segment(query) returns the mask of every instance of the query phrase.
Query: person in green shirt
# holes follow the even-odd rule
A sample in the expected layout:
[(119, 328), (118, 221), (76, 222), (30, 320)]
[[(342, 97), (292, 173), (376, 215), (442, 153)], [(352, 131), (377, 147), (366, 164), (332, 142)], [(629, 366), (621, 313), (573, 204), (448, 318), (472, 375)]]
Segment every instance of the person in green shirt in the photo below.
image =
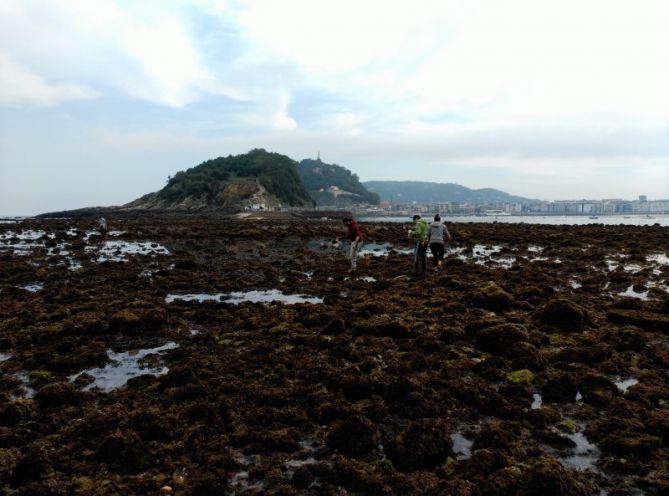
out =
[(427, 260), (427, 238), (429, 227), (428, 223), (417, 214), (413, 216), (414, 228), (412, 233), (415, 241), (414, 250), (414, 276), (419, 277), (425, 277)]

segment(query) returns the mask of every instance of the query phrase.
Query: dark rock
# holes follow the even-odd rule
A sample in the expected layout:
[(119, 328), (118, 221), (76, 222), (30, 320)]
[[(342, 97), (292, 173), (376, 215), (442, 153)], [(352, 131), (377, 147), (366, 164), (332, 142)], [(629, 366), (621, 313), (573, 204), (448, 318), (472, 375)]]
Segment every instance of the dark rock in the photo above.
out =
[(35, 418), (37, 411), (36, 405), (34, 401), (25, 399), (19, 399), (19, 400), (8, 402), (2, 408), (0, 405), (0, 425), (5, 426), (13, 427), (21, 423)]
[(466, 337), (465, 332), (462, 328), (456, 327), (447, 327), (442, 329), (439, 333), (439, 340), (446, 344), (454, 344), (459, 341)]
[(564, 299), (556, 299), (551, 301), (540, 311), (538, 316), (541, 323), (551, 326), (560, 328), (565, 331), (574, 332), (583, 330), (586, 322), (587, 316), (586, 311), (581, 307), (570, 300)]
[(542, 398), (544, 403), (562, 403), (575, 401), (576, 395), (578, 391), (578, 386), (575, 379), (569, 374), (563, 373), (552, 377), (546, 382), (542, 388)]
[(377, 448), (380, 438), (380, 434), (374, 423), (367, 418), (361, 415), (354, 415), (339, 423), (327, 437), (327, 444), (332, 448), (336, 449), (349, 456), (357, 457), (365, 454)]
[(325, 335), (330, 335), (339, 334), (343, 332), (345, 325), (344, 321), (341, 319), (333, 319), (323, 327), (320, 332)]
[(120, 311), (114, 314), (111, 319), (109, 327), (110, 331), (133, 335), (156, 331), (161, 329), (166, 319), (166, 312), (162, 309), (154, 308), (156, 309), (129, 308)]
[(613, 398), (619, 395), (619, 391), (613, 382), (604, 376), (596, 374), (587, 374), (579, 378), (578, 383), (578, 388), (583, 398), (583, 402), (599, 405), (605, 405), (610, 403)]
[(613, 323), (621, 325), (631, 325), (639, 327), (644, 330), (649, 331), (654, 331), (669, 332), (669, 316), (661, 314), (649, 312), (633, 310), (624, 310), (609, 310), (606, 314), (607, 319)]
[(46, 385), (37, 391), (35, 398), (41, 408), (47, 408), (60, 407), (66, 405), (75, 405), (80, 402), (81, 394), (76, 390), (72, 384), (65, 382), (57, 382)]
[(434, 419), (424, 419), (409, 423), (407, 428), (388, 443), (387, 450), (388, 457), (398, 470), (409, 471), (420, 469), (429, 469), (444, 462), (449, 456), (453, 456), (451, 433), (450, 429), (443, 421)]
[(99, 460), (106, 463), (110, 469), (119, 474), (134, 474), (139, 472), (145, 467), (149, 453), (145, 449), (140, 440), (139, 436), (134, 431), (126, 430), (121, 430), (113, 433), (106, 437), (98, 448), (96, 455)]
[(494, 282), (489, 282), (475, 291), (472, 297), (472, 304), (477, 307), (495, 311), (505, 311), (511, 309), (511, 296)]
[(504, 355), (511, 346), (516, 343), (529, 340), (529, 336), (525, 326), (518, 324), (502, 324), (481, 330), (476, 336), (476, 348), (485, 351), (498, 355)]
[(654, 451), (662, 446), (662, 440), (660, 437), (647, 434), (641, 434), (629, 431), (618, 431), (610, 434), (603, 439), (600, 446), (605, 450), (620, 456), (633, 457), (649, 457)]
[(597, 485), (593, 482), (587, 479), (587, 475), (574, 470), (569, 470), (563, 467), (559, 462), (552, 458), (546, 457), (541, 457), (534, 464), (521, 478), (521, 486), (517, 494), (519, 496), (533, 496), (537, 495), (548, 496), (589, 496), (597, 489)]
[(545, 360), (534, 345), (523, 341), (519, 341), (511, 345), (506, 352), (506, 358), (511, 360), (513, 368), (517, 370), (522, 369), (528, 369), (534, 372), (540, 371), (544, 369), (546, 364)]
[(26, 447), (21, 450), (21, 455), (14, 470), (12, 483), (15, 487), (19, 486), (28, 481), (49, 476), (53, 471), (51, 449), (45, 444), (41, 442), (37, 442)]
[(299, 489), (307, 489), (314, 481), (316, 476), (312, 472), (311, 467), (304, 465), (297, 468), (293, 474), (291, 478), (291, 483)]

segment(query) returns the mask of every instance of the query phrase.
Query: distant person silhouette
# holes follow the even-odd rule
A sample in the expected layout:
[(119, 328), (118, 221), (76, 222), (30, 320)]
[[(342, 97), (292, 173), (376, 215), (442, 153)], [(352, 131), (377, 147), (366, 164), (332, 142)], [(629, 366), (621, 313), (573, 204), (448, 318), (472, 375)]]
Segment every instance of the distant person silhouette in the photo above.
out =
[(354, 272), (357, 267), (357, 257), (359, 250), (363, 243), (363, 237), (361, 229), (358, 223), (350, 218), (346, 217), (342, 221), (347, 227), (347, 235), (351, 243), (348, 257), (351, 262), (351, 267), (348, 272)]
[(428, 223), (417, 214), (413, 216), (414, 228), (410, 233), (415, 240), (414, 249), (414, 277), (424, 277), (426, 272), (427, 245)]
[(428, 240), (428, 244), (433, 256), (433, 266), (435, 272), (441, 270), (445, 251), (445, 236), (450, 242), (451, 236), (445, 224), (441, 223), (441, 216), (437, 213), (434, 217), (434, 221), (429, 225)]
[(108, 233), (107, 221), (105, 217), (101, 217), (99, 220), (99, 227), (100, 233), (102, 237), (106, 237), (107, 231)]

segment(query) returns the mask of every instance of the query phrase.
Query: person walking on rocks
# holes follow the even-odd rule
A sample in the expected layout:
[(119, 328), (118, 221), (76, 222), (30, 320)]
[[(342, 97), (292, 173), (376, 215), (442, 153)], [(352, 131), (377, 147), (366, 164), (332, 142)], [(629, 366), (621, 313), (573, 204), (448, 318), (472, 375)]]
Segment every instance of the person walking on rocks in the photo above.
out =
[(433, 256), (433, 263), (434, 271), (436, 272), (441, 270), (445, 251), (445, 236), (450, 243), (451, 236), (445, 224), (441, 223), (441, 216), (437, 213), (434, 217), (434, 221), (429, 225), (428, 240), (428, 244)]
[(342, 222), (347, 226), (348, 230), (347, 235), (351, 243), (348, 257), (352, 263), (349, 272), (354, 272), (357, 267), (357, 258), (359, 250), (363, 243), (363, 237), (361, 229), (358, 223), (351, 218), (345, 217)]
[(428, 223), (417, 214), (413, 216), (414, 228), (412, 232), (415, 241), (414, 248), (414, 276), (419, 277), (425, 276), (426, 268), (427, 246)]

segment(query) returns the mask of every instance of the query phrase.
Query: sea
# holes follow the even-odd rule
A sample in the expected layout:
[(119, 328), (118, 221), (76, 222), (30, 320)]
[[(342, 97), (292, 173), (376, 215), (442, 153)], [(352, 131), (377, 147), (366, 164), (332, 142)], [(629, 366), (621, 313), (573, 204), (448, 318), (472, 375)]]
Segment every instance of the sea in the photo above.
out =
[[(604, 225), (619, 225), (652, 226), (657, 225), (669, 227), (669, 215), (606, 215), (596, 216), (574, 215), (565, 216), (553, 215), (542, 216), (538, 215), (503, 215), (497, 216), (451, 215), (441, 215), (442, 221), (452, 223), (518, 223), (552, 225), (587, 225), (591, 224)], [(357, 219), (362, 222), (379, 222), (408, 223), (412, 222), (412, 216), (362, 216)], [(434, 214), (420, 214), (428, 221), (432, 220)]]

